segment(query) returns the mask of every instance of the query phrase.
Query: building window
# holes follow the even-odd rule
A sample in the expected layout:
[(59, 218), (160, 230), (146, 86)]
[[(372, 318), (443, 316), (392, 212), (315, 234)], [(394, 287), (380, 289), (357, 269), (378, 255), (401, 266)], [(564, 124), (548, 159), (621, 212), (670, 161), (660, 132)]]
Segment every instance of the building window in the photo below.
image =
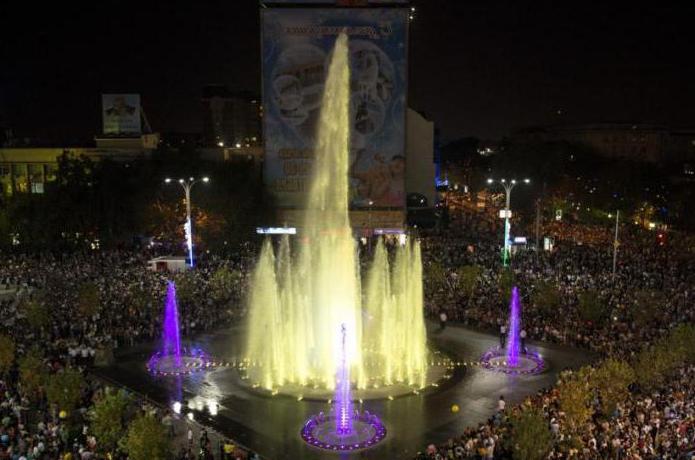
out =
[(31, 192), (37, 194), (43, 194), (44, 192), (44, 183), (42, 182), (32, 182), (31, 187)]

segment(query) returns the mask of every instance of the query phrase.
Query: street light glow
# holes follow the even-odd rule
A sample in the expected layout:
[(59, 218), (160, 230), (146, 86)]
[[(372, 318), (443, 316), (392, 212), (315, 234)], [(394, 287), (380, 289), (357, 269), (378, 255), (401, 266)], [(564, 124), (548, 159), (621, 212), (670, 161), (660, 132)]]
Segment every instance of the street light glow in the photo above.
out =
[(512, 184), (516, 184), (516, 180), (514, 179), (512, 179), (511, 182)]
[(493, 179), (492, 178), (488, 178), (487, 181), (488, 184), (492, 184), (493, 183)]
[(205, 183), (209, 182), (210, 178), (209, 180), (209, 177), (206, 176), (202, 178), (203, 182), (207, 182)]
[(181, 184), (185, 183), (184, 182), (184, 178), (183, 180), (182, 178), (177, 181)]
[(170, 178), (165, 178), (165, 183), (170, 183), (172, 179)]
[(524, 183), (528, 184), (530, 183), (530, 179), (529, 178), (525, 178), (524, 181)]
[(504, 178), (500, 180), (501, 183), (505, 183), (506, 182), (506, 178), (505, 180)]

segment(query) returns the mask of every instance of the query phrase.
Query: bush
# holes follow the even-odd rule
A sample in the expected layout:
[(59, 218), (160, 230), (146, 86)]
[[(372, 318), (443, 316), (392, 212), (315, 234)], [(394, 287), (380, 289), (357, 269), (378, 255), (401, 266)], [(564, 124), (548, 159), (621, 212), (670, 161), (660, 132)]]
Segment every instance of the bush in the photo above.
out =
[(79, 404), (84, 384), (84, 378), (80, 372), (71, 368), (67, 368), (62, 371), (49, 376), (46, 391), (46, 395), (49, 403), (56, 406), (59, 410), (63, 410), (69, 413)]
[(472, 298), (477, 284), (482, 271), (480, 266), (474, 265), (467, 265), (459, 269), (457, 273), (458, 285), (463, 295), (469, 298)]
[(124, 438), (122, 447), (128, 453), (130, 460), (164, 460), (168, 458), (169, 454), (169, 441), (164, 426), (151, 415), (147, 414), (138, 417), (129, 426), (126, 437)]
[(110, 391), (108, 387), (103, 397), (95, 403), (91, 419), (91, 429), (97, 439), (98, 446), (105, 453), (113, 452), (118, 446), (118, 441), (126, 436), (126, 415), (130, 402), (130, 398), (124, 390)]
[(24, 356), (19, 361), (19, 374), (20, 382), (23, 388), (30, 396), (35, 397), (42, 387), (46, 380), (47, 372), (42, 360), (41, 353), (36, 349), (32, 349)]
[(523, 410), (520, 414), (511, 417), (511, 446), (513, 453), (513, 458), (521, 460), (544, 460), (547, 456), (551, 448), (552, 442), (552, 435), (547, 422), (540, 411), (536, 409)]
[(21, 303), (20, 309), (21, 309), (31, 327), (37, 329), (42, 329), (50, 324), (50, 318), (48, 308), (44, 302), (34, 299), (24, 298)]
[(555, 283), (544, 281), (540, 281), (536, 283), (533, 293), (533, 303), (536, 308), (548, 314), (552, 314), (555, 313), (560, 304), (561, 296), (559, 289)]
[(510, 268), (505, 268), (500, 271), (498, 275), (498, 292), (500, 296), (500, 301), (503, 303), (508, 303), (510, 300), (512, 291), (515, 281), (514, 273)]
[(90, 318), (99, 311), (101, 307), (100, 294), (98, 287), (93, 282), (86, 282), (81, 285), (78, 290), (77, 304), (78, 310), (83, 317)]
[(0, 335), (0, 376), (3, 375), (10, 370), (14, 362), (15, 356), (15, 345), (12, 339), (5, 335)]
[(615, 359), (607, 359), (600, 364), (590, 376), (590, 386), (598, 391), (601, 398), (602, 410), (605, 415), (610, 415), (615, 411), (617, 404), (626, 400), (629, 394), (628, 387), (636, 381), (635, 373), (631, 366), (623, 361)]
[(560, 408), (565, 414), (570, 432), (575, 433), (590, 419), (593, 414), (591, 406), (592, 393), (588, 383), (588, 377), (592, 370), (588, 367), (584, 367), (576, 374), (561, 381), (557, 388), (559, 395), (559, 404)]
[(579, 313), (582, 319), (586, 321), (590, 321), (593, 323), (598, 323), (604, 319), (607, 312), (603, 304), (597, 291), (593, 290), (587, 290), (582, 292), (578, 295)]

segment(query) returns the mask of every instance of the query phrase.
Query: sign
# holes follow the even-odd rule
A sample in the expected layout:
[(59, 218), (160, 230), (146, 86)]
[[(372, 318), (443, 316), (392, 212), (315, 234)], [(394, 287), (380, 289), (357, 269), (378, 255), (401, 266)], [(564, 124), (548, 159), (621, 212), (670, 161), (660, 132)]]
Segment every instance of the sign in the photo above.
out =
[(103, 134), (119, 135), (126, 134), (135, 134), (139, 135), (141, 132), (140, 99), (139, 94), (102, 94), (102, 108)]
[(262, 65), (265, 149), (264, 182), (281, 208), (300, 208), (305, 205), (314, 158), (315, 129), (320, 112), (325, 78), (331, 53), (338, 35), (345, 29), (349, 37), (351, 88), (351, 129), (349, 169), (350, 179), (350, 209), (384, 209), (405, 208), (405, 118), (407, 87), (407, 42), (408, 8), (266, 8), (261, 10), (262, 32)]
[(256, 227), (256, 234), (283, 234), (294, 235), (297, 233), (297, 229), (294, 227)]
[(499, 218), (503, 218), (501, 219), (507, 218), (511, 219), (512, 217), (512, 212), (511, 210), (501, 209), (499, 212)]
[(513, 242), (515, 244), (527, 244), (527, 238), (522, 236), (520, 237), (514, 237)]

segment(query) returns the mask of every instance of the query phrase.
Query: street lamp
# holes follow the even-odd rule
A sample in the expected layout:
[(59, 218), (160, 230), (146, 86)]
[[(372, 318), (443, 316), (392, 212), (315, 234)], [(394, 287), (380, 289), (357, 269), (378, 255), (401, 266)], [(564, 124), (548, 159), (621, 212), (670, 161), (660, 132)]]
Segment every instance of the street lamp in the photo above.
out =
[[(202, 177), (203, 178), (197, 179), (190, 176), (187, 180), (179, 177), (178, 182), (182, 187), (185, 193), (186, 209), (186, 222), (184, 226), (186, 241), (189, 257), (189, 265), (191, 268), (194, 266), (193, 245), (191, 211), (191, 200), (190, 196), (192, 187), (197, 183), (200, 182), (208, 183), (210, 179), (206, 176)], [(172, 182), (172, 178), (167, 178), (163, 181), (168, 184)]]
[[(489, 177), (486, 182), (491, 185), (497, 183), (501, 184), (505, 191), (506, 197), (505, 208), (499, 215), (505, 219), (504, 236), (504, 244), (502, 254), (503, 267), (509, 266), (511, 248), (510, 241), (510, 220), (511, 216), (510, 203), (511, 191), (520, 182), (515, 179), (508, 180), (504, 178), (502, 178), (496, 181)], [(525, 184), (530, 184), (530, 178), (525, 178), (521, 181)]]

